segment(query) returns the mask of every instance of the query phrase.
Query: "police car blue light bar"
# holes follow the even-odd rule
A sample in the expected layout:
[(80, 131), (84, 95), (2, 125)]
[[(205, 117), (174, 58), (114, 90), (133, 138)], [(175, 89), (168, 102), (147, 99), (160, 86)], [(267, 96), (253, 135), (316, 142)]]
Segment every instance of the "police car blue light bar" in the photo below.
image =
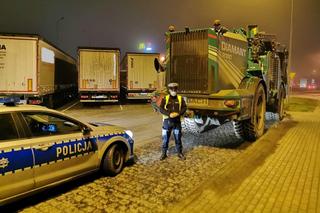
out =
[(20, 103), (20, 99), (19, 97), (11, 96), (12, 97), (8, 96), (10, 97), (0, 97), (0, 104), (8, 105), (11, 104), (9, 105), (14, 105), (18, 103)]

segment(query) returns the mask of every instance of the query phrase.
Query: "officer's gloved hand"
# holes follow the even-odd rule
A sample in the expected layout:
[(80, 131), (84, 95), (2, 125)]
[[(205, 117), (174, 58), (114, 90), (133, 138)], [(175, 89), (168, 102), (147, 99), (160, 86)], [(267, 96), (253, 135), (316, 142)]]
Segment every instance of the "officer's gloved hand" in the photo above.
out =
[(175, 112), (171, 112), (173, 113), (170, 113), (169, 117), (172, 118), (178, 117), (179, 115), (179, 113)]

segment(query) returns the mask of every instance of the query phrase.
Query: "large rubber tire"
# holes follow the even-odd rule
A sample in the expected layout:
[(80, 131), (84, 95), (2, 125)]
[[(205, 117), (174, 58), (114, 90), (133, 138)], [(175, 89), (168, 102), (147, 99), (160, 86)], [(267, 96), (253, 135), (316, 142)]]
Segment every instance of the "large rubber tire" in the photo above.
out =
[(279, 121), (279, 114), (278, 113), (270, 112), (266, 112), (265, 117), (266, 117), (266, 121)]
[(254, 141), (256, 140), (264, 134), (265, 123), (266, 101), (265, 91), (263, 85), (259, 84), (256, 90), (254, 97), (254, 101), (252, 118), (247, 120), (241, 121), (237, 121), (233, 122), (235, 132), (238, 138), (242, 138), (245, 140), (250, 141)]
[(217, 127), (217, 125), (213, 125), (210, 121), (211, 120), (207, 117), (206, 119), (205, 117), (202, 124), (196, 122), (195, 118), (184, 118), (183, 122), (182, 123), (182, 131), (186, 133), (190, 133), (194, 135), (198, 135), (201, 133), (208, 131)]
[(245, 140), (246, 139), (244, 133), (244, 121), (234, 121), (232, 122), (234, 130), (234, 131), (236, 138)]
[(186, 133), (190, 133), (194, 135), (199, 135), (201, 132), (201, 127), (195, 122), (194, 118), (184, 118), (183, 122), (182, 123), (182, 131)]
[(107, 151), (104, 155), (102, 164), (101, 168), (102, 172), (106, 175), (115, 176), (121, 172), (124, 166), (124, 151), (122, 147), (118, 144), (113, 144)]
[(285, 91), (283, 87), (282, 86), (280, 90), (279, 93), (280, 91), (279, 99), (277, 101), (277, 112), (279, 116), (279, 120), (282, 121), (285, 116), (284, 106), (285, 96)]

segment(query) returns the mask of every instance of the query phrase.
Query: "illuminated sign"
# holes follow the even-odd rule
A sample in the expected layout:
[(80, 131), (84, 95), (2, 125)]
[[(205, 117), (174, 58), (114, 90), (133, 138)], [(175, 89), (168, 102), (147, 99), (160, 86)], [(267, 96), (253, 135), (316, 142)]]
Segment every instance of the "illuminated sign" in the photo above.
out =
[(307, 88), (307, 81), (308, 83), (307, 79), (300, 79), (300, 88)]
[(145, 48), (145, 43), (139, 43), (138, 48), (140, 50), (144, 50)]
[(145, 43), (146, 42), (142, 42), (138, 44), (138, 50), (140, 50), (144, 51), (149, 52), (153, 50), (151, 42)]
[(42, 47), (41, 50), (41, 60), (44, 62), (54, 64), (55, 60), (55, 55), (53, 51), (48, 49), (44, 47)]

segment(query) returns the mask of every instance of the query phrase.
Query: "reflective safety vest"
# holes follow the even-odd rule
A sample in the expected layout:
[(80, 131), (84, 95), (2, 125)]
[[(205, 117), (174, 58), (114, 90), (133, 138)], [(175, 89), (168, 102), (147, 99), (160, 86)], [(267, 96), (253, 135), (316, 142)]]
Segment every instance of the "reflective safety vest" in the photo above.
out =
[[(169, 102), (170, 95), (166, 95), (165, 98), (165, 102), (164, 109), (167, 110), (167, 106)], [(179, 112), (181, 111), (182, 101), (182, 96), (178, 95), (177, 96), (179, 104)], [(166, 119), (170, 118), (168, 117), (170, 116), (163, 115), (163, 120)]]

